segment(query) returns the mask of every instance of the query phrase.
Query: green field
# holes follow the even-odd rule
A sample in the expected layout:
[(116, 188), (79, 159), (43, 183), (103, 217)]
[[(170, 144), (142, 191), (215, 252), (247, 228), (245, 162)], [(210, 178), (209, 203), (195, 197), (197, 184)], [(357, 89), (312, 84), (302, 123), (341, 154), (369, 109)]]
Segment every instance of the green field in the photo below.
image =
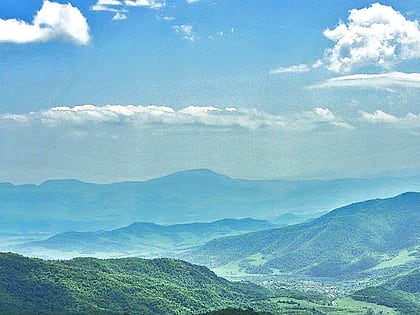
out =
[(403, 265), (416, 260), (415, 254), (419, 252), (417, 248), (415, 249), (410, 251), (406, 249), (400, 251), (397, 256), (391, 257), (388, 259), (382, 262), (373, 268), (372, 269), (372, 270), (383, 269)]

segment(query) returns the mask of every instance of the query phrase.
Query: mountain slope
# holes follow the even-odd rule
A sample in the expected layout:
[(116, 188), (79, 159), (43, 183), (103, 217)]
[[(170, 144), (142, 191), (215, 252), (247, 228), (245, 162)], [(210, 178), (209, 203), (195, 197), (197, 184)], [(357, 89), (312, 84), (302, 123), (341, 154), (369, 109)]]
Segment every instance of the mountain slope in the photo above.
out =
[(13, 247), (14, 251), (40, 257), (39, 253), (46, 253), (42, 249), (57, 250), (56, 256), (47, 256), (50, 258), (60, 258), (60, 252), (74, 252), (73, 257), (87, 254), (92, 255), (96, 253), (102, 253), (101, 257), (107, 256), (112, 257), (126, 255), (134, 255), (142, 257), (163, 256), (167, 250), (172, 251), (186, 247), (196, 246), (216, 238), (224, 236), (241, 234), (245, 233), (273, 228), (278, 226), (267, 221), (245, 218), (247, 219), (225, 219), (208, 223), (196, 223), (165, 226), (149, 223), (138, 222), (125, 227), (110, 231), (82, 232), (68, 232), (56, 235), (42, 241), (32, 242)]
[(415, 254), (418, 250), (420, 237), (420, 193), (406, 193), (393, 198), (372, 200), (353, 204), (333, 211), (317, 219), (303, 224), (231, 237), (216, 239), (189, 253), (188, 257), (193, 262), (215, 267), (229, 264), (233, 264), (250, 273), (294, 272), (319, 277), (337, 277), (357, 273), (371, 268), (386, 260), (399, 255), (401, 251), (405, 250), (409, 253), (408, 259), (412, 264), (419, 261)]
[(112, 229), (135, 222), (143, 221), (167, 224), (216, 220), (228, 217), (239, 218), (247, 217), (268, 218), (288, 212), (317, 212), (353, 202), (371, 198), (391, 196), (406, 191), (420, 191), (420, 177), (363, 179), (313, 180), (307, 181), (263, 180), (243, 180), (235, 179), (207, 170), (191, 170), (173, 174), (160, 178), (143, 182), (128, 182), (109, 184), (90, 184), (72, 180), (52, 180), (39, 185), (22, 185), (0, 184), (0, 207), (2, 211), (3, 231), (19, 231), (26, 230), (58, 233), (73, 230), (85, 230)]
[(383, 305), (394, 308), (401, 312), (401, 314), (420, 314), (420, 268), (412, 271), (407, 274), (396, 277), (379, 286), (365, 288), (354, 293), (352, 298), (359, 300)]

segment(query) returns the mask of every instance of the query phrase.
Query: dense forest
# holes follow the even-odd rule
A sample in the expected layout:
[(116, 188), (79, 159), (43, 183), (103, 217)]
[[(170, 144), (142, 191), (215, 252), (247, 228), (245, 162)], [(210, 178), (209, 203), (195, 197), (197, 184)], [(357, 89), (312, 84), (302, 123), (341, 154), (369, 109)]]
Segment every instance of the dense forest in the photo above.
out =
[(369, 311), (385, 314), (396, 314), (391, 308), (349, 298), (331, 298), (316, 292), (295, 290), (286, 288), (274, 289), (267, 289), (251, 283), (239, 282), (230, 282), (217, 276), (206, 267), (198, 266), (179, 260), (166, 258), (148, 260), (136, 258), (112, 259), (79, 258), (63, 261), (48, 261), (25, 257), (10, 253), (2, 253), (0, 257), (0, 313), (7, 314), (54, 314), (67, 313), (122, 314), (198, 314), (202, 313), (219, 314), (340, 314), (364, 314)]
[(182, 314), (221, 308), (231, 306), (247, 306), (249, 300), (265, 298), (268, 294), (267, 290), (250, 284), (234, 284), (218, 277), (205, 267), (195, 266), (179, 260), (169, 259), (144, 260), (133, 258), (114, 260), (100, 260), (91, 258), (75, 259), (68, 261), (48, 261), (26, 258), (13, 254), (0, 254), (0, 310), (5, 312), (12, 311), (78, 312), (131, 312), (139, 314)]

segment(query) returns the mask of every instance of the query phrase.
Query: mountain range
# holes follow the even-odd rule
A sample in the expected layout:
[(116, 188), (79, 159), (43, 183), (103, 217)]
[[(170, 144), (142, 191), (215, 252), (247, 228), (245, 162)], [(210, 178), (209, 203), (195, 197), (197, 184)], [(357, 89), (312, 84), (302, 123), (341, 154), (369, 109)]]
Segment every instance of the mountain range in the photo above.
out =
[(44, 240), (27, 243), (12, 247), (13, 251), (33, 256), (45, 258), (67, 258), (81, 256), (120, 257), (134, 256), (147, 258), (167, 256), (173, 256), (175, 252), (190, 247), (201, 245), (208, 241), (221, 237), (236, 235), (278, 227), (274, 224), (267, 221), (245, 218), (243, 219), (225, 219), (207, 223), (197, 223), (181, 224), (165, 226), (152, 223), (137, 222), (125, 227), (109, 231), (81, 232), (67, 232), (58, 234)]
[[(42, 240), (16, 245), (12, 249), (33, 256), (55, 258), (47, 255), (48, 251), (70, 252), (69, 257), (82, 255), (114, 257), (129, 256), (155, 257), (170, 256), (175, 258), (151, 259), (132, 258), (102, 259), (84, 257), (67, 260), (43, 260), (11, 254), (0, 253), (0, 313), (11, 314), (30, 313), (161, 314), (226, 314), (230, 312), (276, 314), (419, 314), (420, 221), (420, 192), (407, 192), (391, 198), (375, 199), (353, 203), (322, 214), (321, 204), (328, 204), (330, 196), (320, 196), (316, 202), (315, 191), (337, 193), (342, 200), (372, 193), (382, 187), (382, 192), (417, 184), (415, 179), (389, 179), (383, 184), (361, 193), (346, 180), (336, 182), (324, 181), (301, 183), (293, 189), (274, 181), (245, 181), (233, 179), (205, 170), (175, 174), (148, 182), (99, 185), (70, 181), (51, 181), (38, 186), (0, 184), (0, 203), (6, 207), (1, 219), (5, 227), (23, 226), (29, 229), (46, 228), (42, 224), (54, 204), (58, 209), (52, 215), (52, 230), (64, 229), (74, 225), (83, 230), (100, 225), (116, 225), (139, 214), (157, 218), (172, 205), (179, 215), (187, 215), (195, 204), (201, 217), (213, 216), (199, 209), (207, 204), (210, 212), (220, 202), (221, 213), (237, 212), (234, 207), (251, 201), (262, 216), (269, 214), (272, 221), (290, 225), (281, 226), (262, 219), (223, 219), (207, 223), (201, 222), (166, 225), (147, 222), (136, 222), (116, 229), (59, 233)], [(311, 199), (316, 205), (307, 208), (316, 211), (288, 212), (271, 212), (276, 202), (308, 204)], [(249, 283), (227, 281), (219, 276), (236, 276), (240, 279), (270, 279), (265, 288)], [(137, 212), (130, 208), (149, 195), (152, 212)], [(294, 290), (283, 279), (299, 280), (304, 284), (305, 292)], [(311, 281), (333, 283), (326, 286), (327, 290), (315, 291)], [(344, 187), (350, 188), (351, 197), (339, 192)], [(24, 210), (16, 210), (32, 208), (34, 212), (27, 217)], [(401, 181), (393, 188), (386, 189), (394, 180)], [(115, 201), (108, 209), (104, 200)], [(99, 206), (103, 206), (104, 214), (100, 214)], [(343, 285), (338, 292), (333, 288)], [(160, 197), (177, 196), (173, 199)]]
[(72, 230), (87, 231), (103, 229), (109, 230), (128, 225), (134, 222), (152, 222), (160, 224), (171, 224), (212, 221), (229, 217), (234, 218), (251, 217), (261, 219), (275, 219), (286, 213), (310, 215), (358, 201), (379, 197), (387, 197), (407, 191), (420, 191), (420, 176), (399, 178), (395, 177), (364, 179), (306, 180), (295, 181), (281, 180), (249, 180), (235, 179), (204, 169), (179, 172), (159, 178), (142, 182), (125, 182), (110, 184), (91, 184), (73, 180), (51, 180), (38, 185), (27, 184), (23, 185), (15, 185), (8, 183), (0, 183), (0, 204), (3, 232), (41, 232), (58, 233)]

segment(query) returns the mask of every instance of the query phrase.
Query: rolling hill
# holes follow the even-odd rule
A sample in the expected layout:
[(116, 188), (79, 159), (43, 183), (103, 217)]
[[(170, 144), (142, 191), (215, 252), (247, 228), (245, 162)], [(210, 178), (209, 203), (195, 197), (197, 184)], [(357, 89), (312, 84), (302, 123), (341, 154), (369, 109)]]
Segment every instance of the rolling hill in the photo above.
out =
[(173, 255), (174, 251), (193, 246), (199, 245), (222, 236), (236, 235), (278, 227), (278, 226), (267, 221), (247, 218), (243, 219), (225, 219), (207, 223), (195, 223), (164, 226), (151, 223), (138, 222), (125, 227), (110, 231), (82, 232), (67, 232), (53, 236), (45, 240), (22, 244), (12, 247), (13, 251), (42, 258), (61, 258), (66, 251), (65, 257), (75, 257), (83, 255), (106, 257), (133, 256), (147, 258)]
[(369, 287), (355, 292), (352, 297), (357, 300), (384, 305), (398, 310), (401, 314), (412, 315), (420, 314), (420, 267), (406, 274), (398, 276), (379, 286)]
[(276, 218), (285, 213), (313, 214), (353, 202), (379, 197), (387, 197), (407, 191), (420, 191), (420, 177), (361, 179), (314, 180), (300, 181), (274, 180), (248, 180), (234, 179), (208, 170), (200, 169), (180, 172), (144, 182), (126, 182), (110, 184), (91, 184), (73, 180), (51, 180), (38, 185), (13, 185), (9, 183), (0, 184), (0, 204), (3, 232), (32, 232), (37, 231), (57, 233), (73, 230), (88, 231), (103, 229), (110, 230), (136, 222), (152, 222), (160, 224), (170, 224), (211, 221), (229, 217), (236, 218), (252, 217), (260, 219)]
[(352, 204), (335, 210), (317, 219), (306, 223), (269, 230), (213, 240), (198, 248), (191, 251), (188, 255), (190, 261), (212, 267), (221, 274), (230, 270), (236, 273), (284, 274), (289, 273), (307, 275), (317, 277), (331, 277), (335, 278), (353, 275), (370, 270), (381, 271), (419, 265), (420, 229), (420, 193), (405, 193), (396, 197), (385, 199), (378, 199)]
[(268, 296), (268, 291), (254, 285), (235, 284), (218, 277), (205, 267), (195, 266), (179, 260), (167, 259), (144, 260), (136, 258), (130, 258), (114, 260), (102, 260), (90, 258), (80, 258), (67, 261), (48, 261), (27, 258), (14, 254), (0, 254), (0, 312), (7, 313), (71, 313), (122, 314), (126, 312), (137, 314), (189, 314), (232, 306), (246, 307), (251, 299), (261, 299)]

